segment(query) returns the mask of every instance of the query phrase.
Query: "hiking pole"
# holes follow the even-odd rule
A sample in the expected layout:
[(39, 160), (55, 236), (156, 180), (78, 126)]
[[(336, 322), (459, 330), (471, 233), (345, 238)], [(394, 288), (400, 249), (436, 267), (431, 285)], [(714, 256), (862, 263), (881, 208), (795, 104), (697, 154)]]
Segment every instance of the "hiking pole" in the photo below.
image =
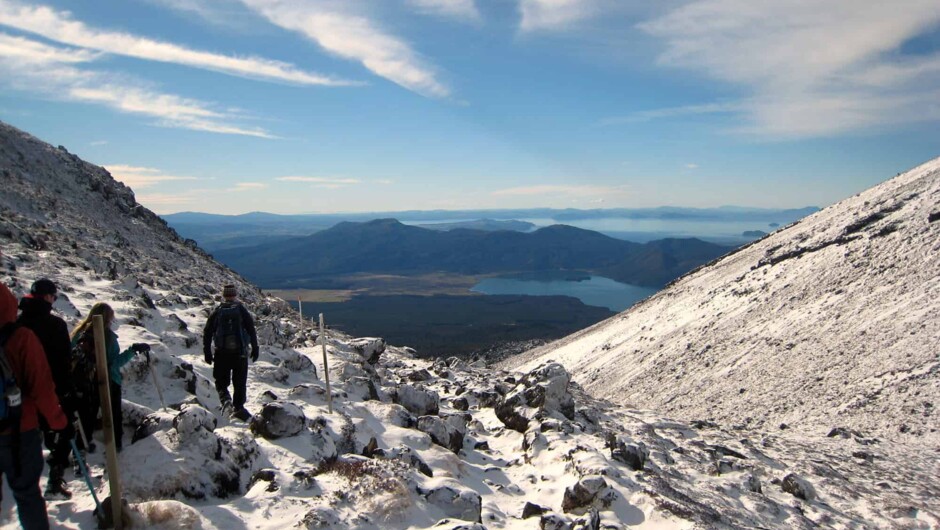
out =
[(324, 317), (323, 313), (319, 313), (319, 334), (318, 339), (321, 340), (323, 360), (325, 378), (328, 401), (329, 412), (332, 414), (333, 410), (332, 403), (332, 395), (330, 387), (329, 371), (328, 366), (326, 341), (327, 337), (325, 332)]
[(155, 386), (161, 403), (161, 410), (166, 409), (166, 405), (164, 399), (161, 386), (158, 379), (156, 372), (151, 362), (150, 350), (146, 350), (145, 354), (147, 359), (147, 363)]
[(95, 512), (100, 523), (103, 516), (103, 510), (92, 483), (89, 472), (77, 446), (74, 438), (70, 440), (71, 448), (78, 464), (82, 475), (87, 486), (93, 498), (96, 507)]
[(74, 411), (75, 421), (75, 425), (77, 425), (77, 430), (80, 436), (84, 446), (86, 450), (90, 450), (89, 444), (81, 421), (79, 413)]

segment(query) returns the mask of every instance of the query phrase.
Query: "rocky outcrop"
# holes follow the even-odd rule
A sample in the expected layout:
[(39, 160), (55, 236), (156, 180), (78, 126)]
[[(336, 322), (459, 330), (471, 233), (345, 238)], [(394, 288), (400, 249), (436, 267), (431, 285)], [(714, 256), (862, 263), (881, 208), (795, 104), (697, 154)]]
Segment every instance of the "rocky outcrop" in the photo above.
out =
[(251, 419), (250, 426), (252, 432), (269, 439), (275, 439), (297, 435), (306, 427), (307, 419), (302, 409), (295, 404), (288, 402), (273, 402), (265, 405), (260, 412)]
[(562, 365), (557, 363), (548, 363), (532, 370), (523, 377), (510, 392), (506, 394), (496, 407), (496, 415), (508, 428), (524, 433), (528, 428), (531, 420), (537, 418), (559, 417), (570, 420), (574, 418), (575, 409), (573, 397), (568, 390), (570, 376)]

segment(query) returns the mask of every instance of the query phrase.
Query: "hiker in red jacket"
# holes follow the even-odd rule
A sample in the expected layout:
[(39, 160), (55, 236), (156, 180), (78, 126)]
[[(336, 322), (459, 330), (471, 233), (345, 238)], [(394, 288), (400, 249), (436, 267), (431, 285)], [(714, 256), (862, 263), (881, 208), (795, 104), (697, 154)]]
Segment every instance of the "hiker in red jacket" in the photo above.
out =
[(0, 339), (6, 357), (21, 393), (20, 425), (4, 425), (0, 433), (0, 473), (4, 474), (16, 501), (21, 527), (27, 530), (50, 528), (45, 504), (39, 484), (44, 465), (42, 453), (42, 436), (37, 413), (41, 414), (52, 430), (67, 430), (68, 422), (59, 404), (50, 370), (41, 343), (30, 329), (14, 325), (17, 315), (17, 299), (4, 284), (0, 284)]

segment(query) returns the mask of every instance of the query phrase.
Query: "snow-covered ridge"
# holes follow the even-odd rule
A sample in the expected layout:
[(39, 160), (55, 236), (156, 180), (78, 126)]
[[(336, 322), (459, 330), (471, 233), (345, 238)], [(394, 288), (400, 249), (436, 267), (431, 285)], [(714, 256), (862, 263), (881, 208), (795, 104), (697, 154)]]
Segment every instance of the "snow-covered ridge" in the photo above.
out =
[[(329, 413), (321, 347), (314, 332), (299, 330), (296, 316), (284, 302), (267, 297), (170, 231), (103, 170), (0, 123), (0, 245), (4, 251), (0, 280), (22, 294), (36, 277), (51, 277), (63, 290), (55, 308), (71, 325), (97, 301), (108, 301), (116, 308), (121, 343), (148, 342), (154, 346), (153, 365), (169, 407), (162, 408), (144, 356), (136, 357), (124, 370), (125, 449), (120, 456), (125, 490), (138, 527), (174, 529), (394, 528), (495, 529), (862, 527), (932, 528), (940, 524), (935, 456), (902, 452), (896, 445), (845, 429), (816, 441), (791, 436), (788, 431), (761, 434), (704, 421), (685, 422), (599, 400), (584, 393), (559, 364), (543, 364), (521, 376), (453, 360), (421, 361), (379, 339), (331, 335), (327, 343), (334, 412)], [(199, 333), (223, 283), (236, 283), (260, 323), (261, 357), (250, 369), (247, 406), (257, 418), (250, 426), (220, 415), (209, 367), (202, 360)], [(74, 499), (49, 503), (55, 528), (93, 528), (92, 500), (78, 476), (66, 474)], [(102, 451), (88, 455), (96, 488), (102, 498), (107, 493)], [(10, 495), (4, 495), (0, 527), (16, 528)]]
[(810, 216), (685, 277), (638, 306), (583, 331), (508, 361), (507, 365), (525, 369), (551, 358), (564, 364), (591, 394), (685, 418), (707, 418), (724, 424), (769, 430), (782, 425), (819, 435), (834, 427), (847, 427), (881, 437), (936, 447), (940, 434), (940, 223), (940, 159), (936, 159)]

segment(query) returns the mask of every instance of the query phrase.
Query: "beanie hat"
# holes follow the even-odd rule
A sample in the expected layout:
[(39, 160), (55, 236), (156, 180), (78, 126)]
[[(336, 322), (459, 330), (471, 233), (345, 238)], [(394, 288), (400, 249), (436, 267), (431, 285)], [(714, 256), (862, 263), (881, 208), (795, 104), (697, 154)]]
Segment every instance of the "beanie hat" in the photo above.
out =
[(233, 285), (230, 284), (223, 286), (222, 296), (226, 298), (233, 297), (237, 296), (237, 288)]
[(46, 278), (42, 278), (33, 283), (29, 293), (35, 296), (56, 295), (57, 293), (57, 288), (54, 282)]

